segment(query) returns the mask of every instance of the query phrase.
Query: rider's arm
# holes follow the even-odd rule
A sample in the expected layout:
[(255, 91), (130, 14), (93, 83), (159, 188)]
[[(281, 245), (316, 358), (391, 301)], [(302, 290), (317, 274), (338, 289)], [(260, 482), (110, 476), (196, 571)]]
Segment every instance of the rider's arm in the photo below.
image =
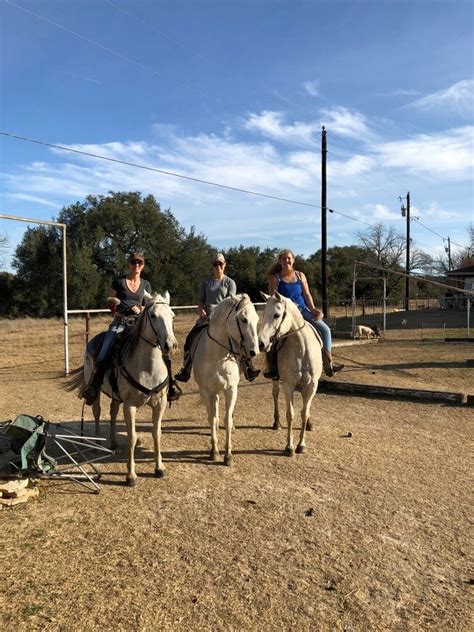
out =
[(313, 299), (309, 289), (308, 283), (305, 275), (303, 272), (299, 272), (300, 277), (302, 286), (302, 293), (306, 304), (308, 308), (315, 317), (320, 321), (324, 316), (323, 312), (315, 307)]
[(207, 318), (207, 315), (205, 307), (206, 293), (206, 283), (207, 279), (203, 279), (200, 286), (199, 290), (198, 303), (199, 317), (202, 321)]
[(117, 292), (116, 290), (111, 288), (108, 292), (106, 302), (107, 306), (113, 314), (115, 314), (117, 307), (120, 303), (120, 301), (117, 297)]
[(271, 295), (277, 290), (278, 286), (278, 280), (276, 276), (275, 275), (271, 275), (268, 282), (268, 293)]

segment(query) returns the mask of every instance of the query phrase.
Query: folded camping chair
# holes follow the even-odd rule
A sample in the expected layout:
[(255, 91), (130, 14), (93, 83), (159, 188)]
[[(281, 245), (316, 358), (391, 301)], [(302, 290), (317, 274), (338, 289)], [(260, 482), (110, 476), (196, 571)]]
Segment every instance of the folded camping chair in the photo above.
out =
[(98, 442), (106, 440), (99, 437), (87, 437), (77, 435), (62, 424), (46, 421), (40, 416), (33, 417), (22, 413), (14, 420), (0, 424), (0, 476), (7, 478), (30, 477), (34, 478), (67, 480), (75, 482), (96, 493), (100, 491), (97, 481), (101, 476), (93, 464), (110, 456), (113, 452)]

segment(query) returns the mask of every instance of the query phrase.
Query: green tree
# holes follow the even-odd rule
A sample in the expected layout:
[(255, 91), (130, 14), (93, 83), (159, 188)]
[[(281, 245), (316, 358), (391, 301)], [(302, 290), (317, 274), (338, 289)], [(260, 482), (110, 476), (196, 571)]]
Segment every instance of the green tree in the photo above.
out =
[[(154, 290), (169, 290), (174, 303), (195, 303), (199, 279), (208, 270), (211, 248), (203, 235), (196, 234), (194, 228), (188, 233), (181, 227), (169, 209), (164, 211), (152, 195), (144, 196), (137, 192), (111, 192), (107, 195), (91, 195), (59, 212), (58, 221), (67, 225), (68, 277), (68, 289), (69, 309), (81, 309), (103, 307), (106, 295), (114, 278), (128, 270), (127, 255), (134, 250), (144, 251), (146, 260), (144, 275), (150, 282)], [(15, 254), (14, 264), (18, 278), (18, 298), (21, 311), (28, 314), (46, 316), (62, 313), (62, 231), (56, 228), (40, 226), (27, 231)]]

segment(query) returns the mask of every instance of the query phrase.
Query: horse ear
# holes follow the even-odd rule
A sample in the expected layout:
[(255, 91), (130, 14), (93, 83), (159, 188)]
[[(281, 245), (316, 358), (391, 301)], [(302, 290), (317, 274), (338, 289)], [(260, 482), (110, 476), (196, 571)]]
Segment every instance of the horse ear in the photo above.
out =
[(279, 292), (275, 290), (273, 294), (273, 297), (280, 301), (282, 300), (282, 296)]
[(144, 293), (145, 305), (148, 306), (154, 301), (154, 295), (152, 295), (145, 290)]
[(265, 292), (260, 291), (261, 298), (262, 297), (265, 301), (266, 303), (270, 297), (270, 295), (263, 293)]
[(165, 291), (164, 295), (163, 297), (165, 302), (169, 305), (170, 303), (170, 295), (168, 291)]

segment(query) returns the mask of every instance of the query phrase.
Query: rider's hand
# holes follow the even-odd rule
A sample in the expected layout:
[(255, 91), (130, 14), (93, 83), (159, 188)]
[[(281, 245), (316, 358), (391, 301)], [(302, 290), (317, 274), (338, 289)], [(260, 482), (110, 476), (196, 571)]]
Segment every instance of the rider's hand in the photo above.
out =
[(311, 309), (312, 314), (315, 316), (318, 321), (323, 319), (324, 317), (324, 313), (320, 310), (316, 308), (312, 308), (314, 309)]
[(143, 310), (142, 306), (138, 305), (133, 305), (131, 309), (134, 313), (135, 314), (140, 314)]

